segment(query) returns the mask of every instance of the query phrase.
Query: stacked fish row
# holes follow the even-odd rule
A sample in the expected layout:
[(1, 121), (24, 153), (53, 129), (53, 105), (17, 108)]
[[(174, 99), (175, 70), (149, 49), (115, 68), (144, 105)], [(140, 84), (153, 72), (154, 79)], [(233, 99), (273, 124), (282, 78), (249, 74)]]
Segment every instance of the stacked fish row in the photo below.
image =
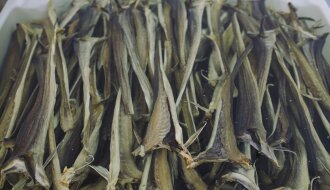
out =
[(20, 23), (12, 36), (6, 59), (1, 69), (0, 92), (0, 160), (1, 166), (0, 189), (7, 189), (170, 189), (250, 189), (330, 189), (330, 141), (330, 66), (321, 54), (328, 34), (318, 34), (317, 29), (322, 27), (319, 22), (307, 17), (298, 17), (295, 6), (288, 4), (289, 12), (277, 12), (266, 8), (265, 0), (255, 1), (238, 0), (234, 6), (222, 0), (167, 0), (163, 1), (143, 0), (75, 0), (64, 15), (57, 16), (50, 2), (47, 19), (30, 23)]

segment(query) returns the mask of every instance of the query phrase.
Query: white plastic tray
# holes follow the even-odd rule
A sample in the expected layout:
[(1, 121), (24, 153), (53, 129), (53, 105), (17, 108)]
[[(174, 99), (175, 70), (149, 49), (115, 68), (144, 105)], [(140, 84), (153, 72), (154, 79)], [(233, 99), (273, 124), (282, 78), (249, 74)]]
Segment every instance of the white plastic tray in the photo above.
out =
[[(8, 0), (6, 5), (0, 13), (0, 69), (4, 57), (6, 53), (11, 34), (15, 29), (16, 23), (22, 22), (26, 22), (43, 18), (46, 16), (47, 10), (47, 6), (48, 0)], [(287, 3), (292, 2), (298, 9), (298, 14), (301, 16), (306, 16), (311, 17), (317, 20), (321, 20), (325, 27), (319, 30), (321, 34), (325, 32), (330, 32), (330, 9), (325, 0), (267, 0), (267, 5), (275, 10), (281, 10), (286, 11), (288, 10)], [(61, 13), (73, 0), (53, 0), (54, 6), (58, 13)], [(324, 54), (327, 60), (330, 62), (330, 52), (328, 52), (330, 49), (330, 40), (328, 39), (324, 49)], [(235, 2), (235, 0), (228, 0), (232, 2)]]

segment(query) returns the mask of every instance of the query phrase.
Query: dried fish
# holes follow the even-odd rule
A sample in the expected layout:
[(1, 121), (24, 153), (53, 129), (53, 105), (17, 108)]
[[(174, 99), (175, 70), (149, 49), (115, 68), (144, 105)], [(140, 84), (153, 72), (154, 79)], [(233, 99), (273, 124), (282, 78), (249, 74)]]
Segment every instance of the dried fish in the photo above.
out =
[[(16, 77), (19, 64), (21, 55), (20, 55), (23, 50), (18, 41), (19, 35), (20, 34), (18, 31), (13, 33), (11, 38), (12, 38), (11, 42), (10, 47), (8, 47), (7, 57), (5, 58), (5, 62), (9, 63), (8, 64), (4, 64), (1, 68), (0, 97), (0, 107), (2, 110), (4, 106), (6, 102), (5, 101), (9, 94), (14, 82)], [(26, 41), (27, 45), (29, 45), (30, 41), (28, 38)], [(29, 37), (29, 35), (25, 35), (25, 37)], [(18, 25), (18, 27), (22, 26), (23, 25)], [(24, 30), (24, 27), (21, 28)]]
[(169, 190), (173, 189), (173, 183), (171, 180), (171, 174), (170, 167), (169, 163), (167, 159), (167, 150), (165, 149), (158, 149), (160, 150), (156, 150), (154, 157), (154, 177), (158, 188), (162, 190)]
[(154, 76), (155, 72), (155, 67), (154, 69), (155, 61), (155, 56), (156, 38), (156, 32), (155, 32), (158, 22), (157, 18), (151, 11), (148, 7), (144, 7), (144, 12), (146, 20), (146, 26), (148, 35), (148, 45), (149, 51), (148, 55), (149, 57), (149, 61), (148, 65), (150, 76)]
[(182, 79), (178, 96), (176, 101), (176, 105), (178, 106), (184, 93), (185, 88), (187, 84), (192, 71), (199, 45), (201, 37), (201, 32), (202, 16), (206, 5), (206, 1), (204, 0), (193, 0), (195, 1), (191, 1), (190, 13), (191, 17), (188, 18), (189, 22), (189, 26), (191, 37), (191, 43), (192, 41), (191, 47), (189, 50), (188, 57), (187, 61), (184, 62), (184, 69), (185, 67), (184, 72)]
[(111, 129), (111, 134), (110, 155), (110, 160), (109, 171), (107, 189), (111, 190), (115, 190), (119, 175), (120, 171), (120, 146), (119, 141), (120, 143), (119, 136), (119, 119), (121, 100), (122, 96), (121, 95), (121, 89), (119, 89), (116, 100), (115, 108), (113, 118)]
[[(112, 43), (115, 48), (113, 48), (114, 52), (114, 60), (120, 85), (123, 92), (122, 93), (123, 98), (122, 99), (126, 114), (134, 114), (134, 109), (132, 100), (132, 96), (129, 78), (129, 70), (130, 68), (128, 62), (128, 55), (127, 50), (124, 39), (124, 34), (120, 27), (118, 21), (113, 21), (112, 28), (111, 26), (112, 39)], [(117, 18), (112, 18), (115, 19)]]
[[(311, 122), (311, 117), (306, 104), (301, 95), (296, 85), (284, 63), (283, 59), (279, 53), (275, 51), (279, 63), (281, 68), (284, 72), (291, 87), (292, 94), (294, 98), (297, 103), (297, 112), (301, 117), (297, 118), (304, 128), (305, 130), (300, 132), (304, 134), (304, 138), (306, 145), (306, 149), (309, 156), (312, 161), (314, 171), (318, 172), (317, 176), (318, 175), (322, 176), (321, 186), (325, 188), (329, 187), (329, 175), (330, 175), (327, 171), (329, 167), (328, 159), (329, 155), (316, 132), (312, 120)], [(294, 115), (297, 117), (299, 115)]]
[[(89, 156), (90, 157), (94, 157), (96, 150), (97, 150), (101, 125), (104, 112), (104, 105), (101, 103), (102, 99), (97, 89), (96, 80), (96, 65), (94, 65), (92, 70), (91, 83), (91, 102), (93, 106), (90, 109), (92, 114), (91, 114), (88, 125), (84, 128), (83, 129), (83, 138), (82, 140), (83, 148), (79, 154), (74, 164), (73, 163), (73, 167), (77, 168), (81, 168), (85, 164), (85, 160), (87, 160)], [(82, 173), (83, 173), (84, 170), (80, 169), (80, 171), (76, 173), (77, 176)], [(83, 181), (82, 179), (86, 176), (82, 175), (82, 177), (78, 180)], [(79, 179), (74, 179), (77, 180)]]
[(83, 121), (84, 127), (83, 126), (84, 131), (87, 127), (90, 119), (90, 104), (91, 100), (90, 95), (91, 97), (90, 71), (91, 73), (90, 64), (91, 56), (93, 48), (96, 43), (101, 41), (105, 39), (103, 38), (91, 38), (87, 37), (81, 39), (75, 43), (76, 51), (78, 56), (80, 69), (81, 69), (81, 72), (83, 83), (84, 109), (84, 117)]
[[(238, 111), (237, 115), (238, 119), (238, 126), (239, 128), (237, 134), (242, 135), (247, 132), (248, 129), (255, 133), (256, 137), (260, 147), (259, 150), (275, 163), (277, 166), (277, 160), (271, 147), (267, 144), (266, 139), (266, 132), (263, 125), (261, 112), (260, 108), (261, 104), (259, 100), (254, 97), (259, 97), (259, 92), (258, 88), (257, 81), (252, 71), (249, 59), (246, 58), (243, 62), (242, 67), (239, 71), (238, 77), (239, 81), (239, 94)], [(238, 51), (243, 53), (245, 46), (244, 48), (244, 43), (240, 33), (240, 29), (238, 23), (237, 18), (234, 14), (233, 19), (233, 24), (235, 35), (237, 40), (236, 42)], [(252, 115), (249, 114), (252, 113)]]
[[(0, 125), (2, 128), (0, 131), (0, 135), (1, 139), (10, 137), (17, 118), (18, 114), (19, 107), (21, 103), (23, 95), (23, 91), (26, 80), (26, 78), (31, 62), (32, 58), (38, 42), (38, 37), (39, 39), (41, 34), (41, 30), (42, 29), (38, 28), (29, 32), (28, 26), (22, 25), (22, 26), (26, 33), (26, 43), (30, 48), (25, 50), (22, 60), (22, 64), (20, 70), (18, 74), (18, 78), (16, 79), (8, 98), (11, 101), (7, 104), (1, 117)], [(29, 35), (33, 35), (31, 40)]]
[(140, 63), (139, 64), (139, 59), (136, 52), (135, 53), (134, 49), (136, 45), (132, 39), (134, 39), (133, 37), (133, 33), (130, 22), (129, 21), (129, 16), (127, 10), (119, 15), (119, 22), (124, 32), (125, 36), (125, 41), (128, 52), (131, 59), (131, 64), (134, 71), (135, 72), (143, 92), (145, 96), (145, 100), (147, 104), (149, 110), (151, 110), (153, 99), (152, 89), (149, 81), (145, 73), (144, 73)]
[(195, 169), (191, 168), (187, 168), (187, 166), (184, 159), (180, 157), (180, 161), (183, 174), (183, 178), (188, 187), (192, 189), (198, 189), (205, 190), (207, 189), (207, 185), (206, 184), (201, 178)]
[(50, 121), (50, 126), (48, 130), (48, 136), (49, 146), (49, 150), (52, 152), (54, 152), (54, 157), (51, 162), (51, 168), (53, 185), (55, 190), (58, 190), (63, 189), (62, 185), (60, 182), (61, 172), (59, 159), (58, 157), (56, 144), (54, 130), (54, 126), (51, 124), (54, 123), (54, 119), (53, 117)]
[(138, 53), (140, 60), (141, 67), (142, 67), (144, 71), (147, 67), (148, 61), (148, 51), (146, 51), (148, 48), (148, 44), (145, 40), (148, 38), (148, 34), (147, 29), (145, 22), (146, 22), (144, 17), (143, 16), (143, 12), (137, 9), (133, 9), (132, 11), (134, 22), (135, 29), (136, 35), (136, 41), (138, 52)]
[(249, 160), (238, 150), (235, 138), (234, 130), (231, 118), (231, 114), (230, 107), (231, 109), (230, 90), (231, 78), (227, 77), (223, 83), (220, 92), (222, 96), (221, 100), (218, 105), (217, 112), (216, 110), (215, 116), (211, 138), (205, 151), (201, 152), (194, 160), (193, 166), (199, 165), (204, 162), (221, 162), (228, 161), (240, 164), (245, 167), (249, 167)]
[[(165, 137), (169, 132), (171, 127), (170, 118), (170, 114), (167, 101), (168, 101), (167, 98), (161, 77), (160, 78), (159, 83), (158, 96), (155, 103), (146, 133), (146, 134), (142, 143), (143, 145), (143, 149), (146, 153), (147, 152), (156, 148), (159, 146), (162, 146), (162, 143)], [(139, 154), (144, 154), (144, 151)]]
[[(294, 148), (293, 150), (295, 154), (290, 154), (292, 155), (290, 160), (293, 160), (289, 162), (286, 163), (291, 165), (288, 167), (280, 174), (284, 175), (280, 178), (287, 182), (283, 184), (287, 187), (304, 189), (308, 189), (309, 183), (308, 163), (306, 150), (304, 145), (304, 141), (297, 128), (297, 125), (293, 130), (293, 136), (292, 140), (294, 144)], [(287, 176), (283, 173), (290, 170), (292, 174)]]
[(57, 69), (56, 69), (58, 77), (60, 82), (59, 83), (61, 96), (60, 117), (61, 123), (61, 127), (63, 130), (65, 132), (73, 128), (73, 119), (70, 102), (69, 87), (68, 75), (67, 66), (65, 58), (62, 47), (62, 41), (61, 36), (58, 36), (57, 48), (56, 51), (57, 51), (55, 59)]
[(62, 28), (68, 24), (72, 18), (81, 8), (89, 3), (89, 1), (87, 0), (82, 0), (84, 1), (78, 0), (74, 0), (72, 3), (71, 7), (70, 7), (69, 11), (66, 12), (65, 16), (63, 16), (63, 18), (59, 26)]
[(173, 23), (173, 27), (174, 31), (175, 39), (177, 39), (176, 46), (178, 53), (179, 60), (181, 65), (184, 66), (186, 65), (186, 49), (185, 45), (186, 39), (186, 35), (188, 26), (187, 13), (187, 9), (185, 5), (183, 0), (176, 1), (174, 0), (168, 0), (168, 4), (170, 5), (171, 14), (171, 18)]
[(253, 39), (255, 50), (259, 54), (257, 66), (257, 74), (256, 78), (258, 85), (259, 93), (259, 101), (261, 102), (263, 101), (263, 97), (265, 93), (266, 86), (270, 68), (273, 50), (276, 40), (276, 32), (275, 30), (263, 31), (265, 30), (263, 25), (265, 21), (263, 19), (260, 30), (260, 34), (254, 37), (253, 38)]
[(45, 30), (50, 47), (48, 55), (40, 55), (38, 62), (36, 63), (38, 78), (39, 83), (40, 81), (40, 89), (38, 93), (38, 97), (31, 111), (23, 123), (18, 133), (12, 155), (6, 162), (6, 166), (2, 169), (2, 173), (12, 170), (11, 172), (15, 171), (15, 164), (11, 165), (16, 160), (20, 160), (19, 157), (24, 156), (25, 160), (24, 167), (28, 168), (33, 167), (27, 171), (31, 170), (33, 179), (34, 179), (43, 186), (47, 188), (50, 185), (42, 165), (44, 153), (44, 149), (47, 132), (52, 112), (54, 108), (56, 91), (55, 74), (55, 68), (54, 57), (56, 46), (56, 25), (50, 21), (46, 21), (46, 23), (49, 28), (45, 28)]
[(142, 173), (135, 163), (133, 155), (131, 153), (133, 149), (133, 145), (134, 141), (133, 136), (133, 128), (132, 124), (133, 120), (131, 115), (125, 114), (123, 110), (121, 109), (119, 117), (119, 131), (120, 153), (120, 166), (121, 164), (120, 173), (120, 180), (124, 181), (129, 180), (133, 182), (139, 181), (142, 177)]

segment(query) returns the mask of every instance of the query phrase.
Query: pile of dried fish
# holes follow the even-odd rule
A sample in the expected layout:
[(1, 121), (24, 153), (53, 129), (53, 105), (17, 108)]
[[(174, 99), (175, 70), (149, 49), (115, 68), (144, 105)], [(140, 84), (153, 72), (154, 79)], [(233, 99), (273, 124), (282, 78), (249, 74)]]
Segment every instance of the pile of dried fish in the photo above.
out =
[(0, 162), (1, 166), (0, 189), (167, 189), (310, 189), (330, 189), (330, 94), (330, 66), (323, 56), (322, 51), (327, 35), (316, 33), (321, 23), (310, 18), (297, 16), (295, 7), (289, 3), (289, 12), (277, 12), (266, 8), (265, 0), (255, 1), (239, 0), (235, 6), (222, 0), (167, 0), (163, 1), (139, 0), (75, 0), (63, 16), (57, 17), (50, 2), (47, 19), (30, 23), (20, 23), (12, 36), (6, 59), (1, 69), (0, 82)]

